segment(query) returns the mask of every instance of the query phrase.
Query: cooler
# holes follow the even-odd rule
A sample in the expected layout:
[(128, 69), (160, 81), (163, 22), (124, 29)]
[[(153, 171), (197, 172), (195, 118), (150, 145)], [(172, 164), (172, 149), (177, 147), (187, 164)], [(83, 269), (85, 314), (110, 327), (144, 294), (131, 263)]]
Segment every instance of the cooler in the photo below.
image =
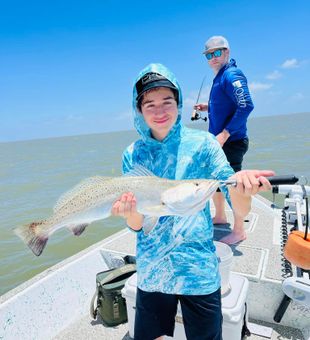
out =
[[(231, 273), (230, 278), (230, 289), (226, 294), (222, 295), (223, 332), (223, 340), (240, 340), (244, 322), (244, 318), (246, 310), (245, 306), (249, 284), (247, 279), (243, 276)], [(135, 272), (127, 281), (124, 288), (122, 290), (122, 296), (126, 299), (128, 319), (129, 333), (130, 337), (134, 337), (135, 304), (136, 296), (137, 276)], [(176, 319), (174, 337), (164, 337), (167, 339), (186, 340), (182, 319), (181, 309), (179, 307)]]
[(227, 293), (229, 291), (230, 287), (230, 275), (233, 262), (233, 253), (230, 247), (226, 244), (218, 241), (214, 241), (214, 244), (216, 248), (216, 254), (218, 258), (219, 262), (219, 271), (221, 279), (221, 294), (223, 295)]

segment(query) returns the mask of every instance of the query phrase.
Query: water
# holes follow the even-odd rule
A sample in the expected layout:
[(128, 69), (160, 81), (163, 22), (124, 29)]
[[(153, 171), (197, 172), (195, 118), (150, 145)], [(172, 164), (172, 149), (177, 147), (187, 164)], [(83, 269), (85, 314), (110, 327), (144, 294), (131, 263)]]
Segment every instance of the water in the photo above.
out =
[[(11, 289), (49, 267), (89, 246), (118, 231), (125, 227), (123, 220), (118, 218), (110, 218), (93, 224), (79, 237), (73, 237), (69, 231), (63, 229), (54, 234), (40, 257), (36, 257), (32, 253), (12, 231), (16, 226), (46, 217), (51, 214), (53, 206), (60, 195), (83, 179), (92, 175), (117, 176), (121, 174), (121, 156), (123, 149), (138, 137), (134, 131), (121, 132), (90, 135), (8, 143), (0, 143), (0, 295)], [(287, 174), (304, 175), (310, 180), (310, 163), (309, 114), (254, 118), (249, 121), (250, 149), (245, 158), (244, 167), (275, 170), (279, 174)], [(205, 125), (196, 125), (194, 127), (205, 128)]]
[(115, 218), (110, 218), (91, 225), (84, 234), (79, 237), (73, 237), (69, 231), (63, 229), (54, 234), (50, 239), (42, 255), (37, 257), (18, 239), (12, 231), (16, 226), (45, 218), (52, 213), (52, 209), (56, 201), (61, 194), (71, 188), (81, 180), (87, 177), (96, 175), (111, 176), (117, 176), (121, 174), (121, 154), (123, 150), (129, 143), (137, 137), (134, 131), (93, 135), (8, 143), (0, 143), (0, 285), (0, 295), (54, 264), (103, 239), (124, 227), (123, 220)]

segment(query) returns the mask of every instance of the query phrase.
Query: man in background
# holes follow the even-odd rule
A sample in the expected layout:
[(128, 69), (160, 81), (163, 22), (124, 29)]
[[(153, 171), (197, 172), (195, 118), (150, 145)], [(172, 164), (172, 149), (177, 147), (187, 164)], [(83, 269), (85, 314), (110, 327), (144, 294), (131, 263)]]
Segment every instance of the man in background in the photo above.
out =
[[(249, 91), (246, 78), (242, 71), (238, 68), (234, 59), (230, 59), (230, 50), (228, 41), (222, 36), (214, 36), (207, 40), (203, 54), (206, 56), (208, 63), (215, 75), (211, 89), (208, 103), (200, 103), (195, 105), (194, 109), (200, 111), (208, 111), (209, 115), (209, 131), (215, 136), (222, 147), (228, 161), (235, 172), (241, 171), (242, 166), (243, 156), (248, 151), (247, 119), (254, 106)], [(246, 239), (243, 217), (234, 212), (234, 227), (231, 233), (220, 240), (221, 241), (228, 244), (233, 244)], [(213, 221), (214, 224), (227, 224), (227, 218), (225, 212), (225, 199), (221, 192), (217, 192), (214, 196), (214, 203), (216, 211)]]

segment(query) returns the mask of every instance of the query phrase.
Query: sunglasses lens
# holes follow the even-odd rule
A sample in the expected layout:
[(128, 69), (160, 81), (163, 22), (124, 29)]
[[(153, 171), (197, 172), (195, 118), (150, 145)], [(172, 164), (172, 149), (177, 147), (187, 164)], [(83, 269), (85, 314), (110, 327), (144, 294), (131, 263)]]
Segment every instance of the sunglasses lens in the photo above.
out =
[(220, 57), (222, 54), (222, 49), (218, 49), (220, 50), (215, 50), (214, 52), (208, 53), (207, 52), (206, 57), (209, 61), (210, 60), (214, 57)]
[(217, 50), (213, 52), (214, 56), (216, 57), (220, 57), (222, 54), (222, 50)]

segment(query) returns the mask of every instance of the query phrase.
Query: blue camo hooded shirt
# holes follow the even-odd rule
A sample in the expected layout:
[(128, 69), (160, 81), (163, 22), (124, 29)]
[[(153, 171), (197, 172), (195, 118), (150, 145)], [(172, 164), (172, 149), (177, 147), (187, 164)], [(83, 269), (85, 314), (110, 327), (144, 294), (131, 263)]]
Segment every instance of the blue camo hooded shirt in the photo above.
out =
[[(220, 278), (218, 270), (218, 262), (213, 241), (213, 226), (210, 211), (209, 202), (204, 209), (195, 215), (186, 217), (167, 216), (161, 217), (156, 225), (150, 233), (146, 235), (143, 230), (137, 233), (137, 259), (138, 287), (144, 291), (186, 295), (200, 295), (214, 293), (220, 286)], [(167, 68), (160, 64), (149, 64), (139, 75), (136, 82), (149, 72), (156, 72), (165, 77), (177, 87), (179, 95), (178, 112), (178, 119), (164, 140), (160, 141), (153, 138), (150, 131), (137, 107), (137, 93), (135, 85), (133, 91), (133, 109), (135, 126), (141, 138), (133, 143), (123, 152), (123, 172), (127, 173), (137, 164), (142, 165), (159, 177), (171, 179), (190, 179), (209, 178), (223, 180), (227, 179), (234, 173), (227, 161), (222, 149), (216, 140), (210, 133), (200, 130), (189, 129), (181, 124), (182, 95), (180, 87), (175, 77)], [(224, 190), (228, 199), (228, 192)]]

